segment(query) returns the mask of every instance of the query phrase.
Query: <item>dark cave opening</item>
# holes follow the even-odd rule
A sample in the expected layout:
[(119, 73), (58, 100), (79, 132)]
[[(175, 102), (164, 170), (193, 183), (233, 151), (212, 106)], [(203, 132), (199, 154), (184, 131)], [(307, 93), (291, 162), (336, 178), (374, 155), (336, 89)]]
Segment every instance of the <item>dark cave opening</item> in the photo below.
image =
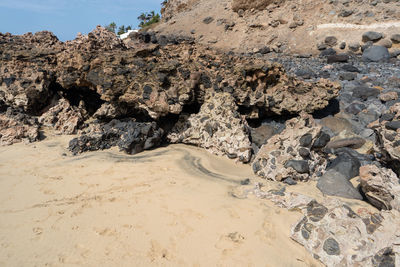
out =
[(101, 100), (101, 96), (94, 90), (84, 86), (79, 87), (77, 86), (73, 86), (67, 89), (63, 87), (57, 82), (53, 82), (50, 86), (50, 90), (60, 97), (64, 97), (73, 106), (78, 107), (81, 101), (84, 101), (85, 108), (89, 115), (93, 115), (100, 107), (105, 101)]

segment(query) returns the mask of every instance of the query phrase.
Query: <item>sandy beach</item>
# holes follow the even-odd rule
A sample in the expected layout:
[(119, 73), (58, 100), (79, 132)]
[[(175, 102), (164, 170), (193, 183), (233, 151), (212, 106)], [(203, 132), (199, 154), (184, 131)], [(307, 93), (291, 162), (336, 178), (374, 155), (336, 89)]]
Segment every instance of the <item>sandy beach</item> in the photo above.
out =
[(132, 156), (123, 154), (116, 149), (71, 156), (66, 149), (70, 136), (53, 136), (39, 143), (21, 144), (0, 148), (0, 265), (5, 266), (99, 266), (316, 266), (320, 265), (304, 248), (289, 238), (291, 226), (302, 214), (278, 208), (267, 200), (234, 198), (229, 192), (245, 178), (255, 179), (250, 167), (222, 157), (217, 157), (197, 148), (183, 145), (172, 145)]

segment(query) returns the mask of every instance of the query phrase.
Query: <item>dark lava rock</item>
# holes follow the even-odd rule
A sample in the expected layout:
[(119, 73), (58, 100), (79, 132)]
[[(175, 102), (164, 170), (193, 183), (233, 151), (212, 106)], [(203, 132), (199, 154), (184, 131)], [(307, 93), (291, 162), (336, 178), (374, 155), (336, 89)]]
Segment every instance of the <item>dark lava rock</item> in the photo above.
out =
[(210, 17), (206, 17), (203, 21), (203, 23), (208, 24), (210, 24), (214, 19), (215, 18), (208, 16)]
[(358, 199), (362, 200), (363, 199), (361, 195), (358, 190), (354, 187), (347, 177), (334, 169), (330, 169), (324, 173), (319, 179), (317, 184), (317, 188), (324, 194), (332, 196), (336, 196), (345, 198), (354, 199)]
[(373, 62), (377, 62), (386, 60), (390, 59), (390, 54), (387, 48), (383, 46), (377, 46), (373, 45), (365, 50), (363, 53), (362, 58), (363, 60), (368, 62), (372, 61)]
[(307, 218), (308, 216), (310, 220), (314, 222), (317, 222), (323, 219), (326, 214), (327, 214), (328, 210), (327, 208), (316, 201), (314, 200), (313, 200), (308, 204), (307, 205)]
[(342, 10), (339, 14), (340, 17), (348, 17), (353, 14), (354, 11), (352, 10)]
[(340, 255), (340, 248), (338, 243), (335, 239), (331, 238), (327, 238), (329, 239), (326, 239), (323, 245), (323, 250), (329, 255)]
[(338, 77), (339, 77), (340, 80), (344, 80), (349, 81), (355, 80), (357, 78), (357, 74), (353, 72), (343, 72), (345, 73), (340, 73)]
[(298, 150), (300, 156), (305, 159), (308, 159), (310, 156), (310, 152), (307, 148), (303, 147), (299, 148), (299, 152)]
[(338, 40), (337, 39), (335, 36), (328, 36), (324, 39), (326, 40), (324, 41), (326, 45), (330, 46), (334, 46), (336, 45)]
[(400, 128), (400, 121), (390, 121), (385, 124), (386, 129), (393, 130), (395, 131)]
[(258, 147), (260, 147), (267, 142), (269, 138), (270, 138), (275, 134), (277, 133), (274, 127), (269, 125), (262, 125), (259, 127), (255, 128), (251, 128), (251, 137), (252, 143), (253, 143)]
[(312, 70), (308, 69), (300, 69), (295, 72), (296, 75), (305, 79), (310, 79), (314, 77), (315, 77), (315, 73)]
[(343, 50), (346, 48), (346, 42), (341, 42), (339, 46), (340, 49)]
[(348, 62), (349, 58), (349, 56), (345, 54), (337, 54), (335, 55), (329, 55), (327, 58), (327, 62), (328, 64), (335, 63), (344, 63)]
[(327, 49), (328, 46), (324, 43), (319, 43), (321, 44), (317, 44), (317, 49), (321, 51)]
[(366, 100), (370, 97), (377, 97), (380, 93), (379, 89), (367, 87), (368, 86), (358, 86), (353, 89), (353, 97), (361, 99), (365, 101)]
[(271, 52), (271, 49), (267, 46), (263, 46), (265, 47), (260, 48), (258, 52), (262, 54), (267, 54)]
[(335, 55), (337, 54), (336, 50), (335, 50), (332, 48), (328, 48), (324, 50), (320, 53), (321, 58), (322, 57), (327, 57), (325, 56)]
[(290, 178), (286, 178), (283, 182), (289, 185), (295, 185), (298, 183), (296, 181), (289, 177)]
[(344, 175), (349, 180), (359, 175), (359, 169), (361, 165), (358, 159), (357, 158), (352, 156), (347, 153), (341, 153), (333, 160), (328, 164), (327, 169), (328, 170), (334, 170)]
[(392, 42), (398, 44), (396, 43), (400, 43), (400, 34), (393, 34), (390, 39), (391, 39)]
[(364, 104), (355, 102), (351, 104), (345, 108), (345, 110), (346, 112), (351, 114), (356, 115), (360, 112), (366, 108), (366, 106)]
[(241, 185), (249, 185), (250, 184), (250, 180), (251, 179), (247, 178), (241, 181), (240, 182)]
[(117, 145), (122, 150), (129, 154), (133, 154), (138, 153), (144, 150), (152, 148), (159, 145), (164, 132), (159, 128), (155, 122), (147, 123), (136, 122), (132, 120), (127, 120), (121, 121), (117, 120), (113, 120), (110, 122), (100, 126), (94, 130), (77, 138), (71, 140), (68, 148), (74, 155), (80, 153), (87, 151), (93, 151), (107, 149)]
[(329, 154), (334, 154), (337, 156), (338, 156), (345, 153), (355, 158), (360, 162), (361, 166), (372, 164), (377, 164), (373, 155), (367, 154), (362, 154), (353, 149), (346, 147), (342, 147), (344, 148), (333, 149), (329, 149), (325, 148), (323, 152)]
[(285, 168), (287, 168), (291, 167), (297, 172), (301, 174), (305, 173), (309, 173), (309, 165), (307, 161), (303, 160), (290, 160), (285, 163)]
[(341, 69), (346, 71), (349, 72), (355, 72), (359, 73), (361, 71), (356, 67), (355, 66), (348, 64), (344, 64), (346, 65), (342, 65), (341, 68)]
[(380, 118), (379, 122), (386, 121), (392, 121), (394, 119), (395, 115), (394, 113), (384, 113), (386, 114), (382, 114)]
[(316, 138), (312, 146), (314, 148), (322, 148), (326, 146), (326, 145), (330, 140), (330, 136), (326, 133), (322, 131), (321, 131), (317, 137)]
[(396, 255), (392, 248), (388, 247), (379, 251), (372, 259), (373, 266), (386, 267), (395, 267), (396, 265), (396, 261), (395, 263), (396, 257)]
[(300, 146), (305, 147), (309, 147), (311, 145), (312, 141), (312, 135), (310, 134), (306, 134), (302, 136), (299, 141), (300, 142)]
[(382, 33), (380, 33), (372, 31), (367, 31), (369, 32), (365, 32), (362, 36), (362, 41), (364, 42), (373, 41), (371, 42), (376, 42), (383, 38), (383, 37)]

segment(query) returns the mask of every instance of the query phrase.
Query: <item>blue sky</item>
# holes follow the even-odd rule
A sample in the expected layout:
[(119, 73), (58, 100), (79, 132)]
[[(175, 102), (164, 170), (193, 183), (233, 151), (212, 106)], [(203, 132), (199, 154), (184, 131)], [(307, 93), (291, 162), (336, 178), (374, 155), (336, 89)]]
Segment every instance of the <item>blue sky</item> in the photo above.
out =
[(49, 30), (56, 34), (60, 40), (64, 41), (74, 39), (78, 32), (86, 34), (95, 28), (96, 25), (106, 25), (113, 21), (118, 25), (133, 25), (135, 29), (138, 24), (137, 18), (141, 12), (145, 12), (153, 10), (159, 13), (162, 0), (0, 0), (0, 32), (4, 33), (9, 32), (13, 34), (22, 34), (28, 32), (35, 32), (43, 30)]

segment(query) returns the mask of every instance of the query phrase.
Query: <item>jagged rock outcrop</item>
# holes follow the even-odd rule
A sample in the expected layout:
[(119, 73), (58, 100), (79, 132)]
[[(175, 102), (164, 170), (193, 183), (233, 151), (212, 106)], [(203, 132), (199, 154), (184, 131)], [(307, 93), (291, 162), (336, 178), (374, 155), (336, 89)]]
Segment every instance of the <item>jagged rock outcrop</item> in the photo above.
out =
[(398, 176), (400, 173), (400, 103), (397, 103), (389, 108), (389, 112), (386, 113), (381, 116), (380, 119), (370, 124), (369, 127), (373, 129), (377, 135), (377, 139), (374, 148), (377, 159), (392, 167)]
[(85, 108), (83, 107), (83, 103), (78, 107), (71, 106), (69, 102), (65, 99), (60, 99), (55, 106), (51, 107), (48, 111), (42, 114), (39, 118), (39, 123), (45, 126), (53, 127), (56, 133), (61, 134), (67, 134), (65, 135), (75, 134), (79, 128), (83, 123), (86, 116), (85, 112)]
[(131, 119), (121, 120), (113, 120), (106, 124), (93, 124), (78, 137), (70, 140), (68, 149), (74, 154), (76, 154), (87, 151), (93, 151), (107, 149), (117, 145), (121, 150), (129, 154), (135, 154), (157, 146), (161, 143), (161, 139), (163, 135), (163, 130), (159, 128), (155, 122), (146, 123), (144, 122), (137, 122)]
[(22, 107), (25, 111), (39, 115), (56, 91), (63, 91), (67, 94), (72, 91), (84, 91), (98, 97), (99, 101), (92, 104), (87, 102), (94, 97), (82, 98), (87, 108), (97, 109), (105, 102), (118, 106), (125, 106), (133, 113), (147, 114), (154, 119), (171, 114), (180, 114), (184, 106), (203, 103), (205, 92), (211, 90), (230, 93), (234, 96), (236, 104), (242, 107), (245, 116), (255, 118), (271, 113), (279, 114), (286, 113), (294, 114), (304, 111), (309, 113), (327, 106), (330, 99), (338, 96), (339, 85), (323, 79), (315, 83), (300, 81), (286, 75), (281, 65), (247, 57), (243, 57), (224, 54), (190, 43), (172, 44), (164, 46), (150, 43), (129, 50), (120, 39), (100, 26), (86, 36), (79, 36), (73, 41), (61, 43), (50, 33), (42, 33), (46, 41), (44, 48), (40, 42), (35, 42), (25, 36), (0, 35), (1, 46), (0, 51), (1, 65), (0, 100), (13, 107)]
[(0, 114), (0, 146), (10, 145), (16, 143), (24, 141), (31, 142), (38, 141), (40, 137), (38, 121), (30, 116), (13, 109), (9, 107), (6, 112)]
[(320, 154), (321, 150), (328, 143), (330, 139), (329, 135), (322, 131), (320, 125), (317, 125), (311, 115), (303, 113), (299, 117), (286, 121), (286, 129), (279, 134), (272, 137), (268, 140), (266, 144), (261, 147), (252, 165), (254, 172), (258, 175), (265, 178), (273, 180), (280, 181), (290, 178), (294, 180), (298, 180), (305, 181), (310, 179), (315, 179), (322, 175), (326, 167), (326, 159)]
[(50, 32), (45, 31), (34, 34), (29, 33), (20, 36), (16, 36), (8, 34), (0, 34), (0, 99), (8, 105), (18, 109), (22, 108), (27, 112), (37, 114), (47, 105), (52, 93), (50, 88), (55, 78), (54, 71), (56, 64), (56, 54), (61, 46), (61, 42)]
[(374, 165), (365, 165), (360, 168), (360, 181), (361, 189), (365, 195), (367, 199), (371, 204), (379, 209), (384, 210), (388, 210), (395, 209), (400, 211), (400, 188), (399, 179), (393, 171), (389, 169), (385, 168), (380, 168)]
[(249, 162), (251, 158), (251, 143), (249, 139), (249, 132), (247, 124), (243, 117), (239, 113), (233, 97), (228, 93), (214, 93), (209, 95), (200, 109), (199, 113), (190, 115), (182, 115), (167, 137), (171, 143), (181, 143), (197, 145), (204, 148), (213, 153), (219, 155), (226, 155), (230, 158), (237, 158), (243, 162)]

